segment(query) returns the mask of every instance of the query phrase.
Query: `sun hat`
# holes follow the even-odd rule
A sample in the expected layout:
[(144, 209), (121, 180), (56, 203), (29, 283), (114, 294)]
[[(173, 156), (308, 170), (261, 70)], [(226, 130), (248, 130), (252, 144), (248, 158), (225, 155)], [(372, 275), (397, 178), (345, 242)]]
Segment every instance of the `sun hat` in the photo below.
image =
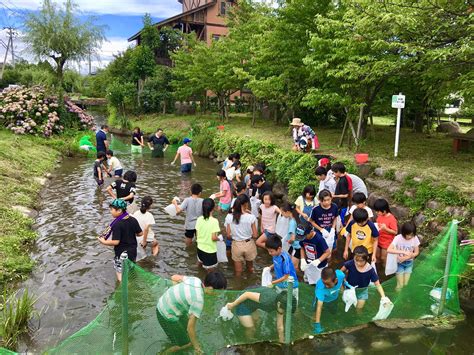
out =
[(127, 210), (127, 205), (126, 201), (125, 201), (121, 199), (115, 199), (110, 203), (109, 207), (113, 207), (117, 209)]
[(293, 118), (292, 122), (289, 124), (292, 126), (301, 126), (304, 124), (302, 123), (300, 118)]
[(186, 144), (192, 142), (192, 140), (191, 139), (186, 137), (186, 138), (183, 139), (183, 144)]
[(247, 167), (247, 171), (253, 172), (255, 168), (253, 167), (255, 166), (251, 165)]

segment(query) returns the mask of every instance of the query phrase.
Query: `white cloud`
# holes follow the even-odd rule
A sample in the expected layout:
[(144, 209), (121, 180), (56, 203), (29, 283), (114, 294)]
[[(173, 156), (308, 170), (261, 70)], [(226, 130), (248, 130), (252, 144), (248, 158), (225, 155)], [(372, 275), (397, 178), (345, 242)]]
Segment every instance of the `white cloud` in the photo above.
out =
[[(161, 18), (173, 16), (181, 12), (182, 6), (177, 0), (92, 0), (75, 0), (76, 3), (81, 11), (102, 14), (138, 15), (142, 15), (149, 12), (152, 16)], [(20, 9), (37, 10), (41, 5), (41, 0), (6, 0), (4, 5), (14, 10), (15, 8)], [(55, 1), (61, 3), (63, 1)]]
[[(104, 42), (96, 55), (92, 55), (91, 62), (93, 72), (99, 68), (103, 68), (112, 61), (115, 55), (127, 49), (128, 47), (133, 46), (133, 43), (128, 42), (126, 37), (110, 37)], [(14, 38), (14, 49), (15, 57), (20, 57), (31, 62), (36, 62), (36, 58), (25, 43), (21, 39), (21, 32)], [(68, 64), (70, 68), (79, 69), (82, 74), (88, 74), (88, 61), (81, 61), (79, 66), (77, 62)], [(0, 39), (6, 44), (8, 40), (7, 30), (0, 30)], [(4, 56), (6, 50), (4, 46), (0, 44), (0, 62), (3, 62)], [(7, 59), (7, 63), (11, 63), (11, 47)]]

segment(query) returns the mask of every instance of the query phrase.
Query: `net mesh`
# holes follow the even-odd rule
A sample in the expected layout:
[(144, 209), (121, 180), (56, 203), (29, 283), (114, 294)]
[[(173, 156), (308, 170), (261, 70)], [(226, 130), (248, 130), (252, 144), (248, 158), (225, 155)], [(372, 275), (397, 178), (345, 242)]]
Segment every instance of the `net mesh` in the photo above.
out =
[[(156, 304), (159, 297), (171, 286), (172, 282), (144, 270), (138, 266), (127, 262), (130, 266), (128, 276), (124, 274), (124, 282), (111, 296), (102, 312), (88, 325), (53, 348), (46, 351), (50, 354), (106, 353), (157, 354), (173, 345), (158, 322), (156, 315)], [(412, 275), (409, 284), (399, 292), (395, 291), (396, 281), (395, 276), (382, 283), (385, 292), (395, 305), (389, 318), (418, 319), (428, 315), (432, 316), (437, 303), (430, 295), (430, 291), (443, 285), (449, 243), (452, 242), (452, 253), (450, 266), (447, 275), (448, 295), (445, 307), (445, 314), (457, 315), (461, 313), (457, 287), (460, 275), (464, 270), (471, 252), (471, 247), (458, 247), (456, 223), (451, 223), (416, 259)], [(204, 353), (212, 353), (229, 345), (248, 344), (265, 341), (279, 341), (276, 323), (276, 312), (259, 312), (261, 318), (253, 334), (246, 333), (236, 317), (229, 321), (224, 321), (218, 317), (220, 310), (226, 303), (234, 301), (243, 291), (214, 291), (209, 295), (205, 294), (203, 314), (197, 323), (196, 333)], [(378, 311), (380, 298), (374, 287), (369, 287), (369, 298), (362, 313), (357, 313), (352, 307), (346, 314), (343, 303), (339, 297), (334, 310), (323, 312), (321, 322), (327, 331), (337, 331), (370, 322)], [(314, 317), (314, 287), (300, 283), (298, 307), (291, 320), (291, 341), (302, 339), (312, 334)], [(187, 337), (184, 329), (182, 336)]]

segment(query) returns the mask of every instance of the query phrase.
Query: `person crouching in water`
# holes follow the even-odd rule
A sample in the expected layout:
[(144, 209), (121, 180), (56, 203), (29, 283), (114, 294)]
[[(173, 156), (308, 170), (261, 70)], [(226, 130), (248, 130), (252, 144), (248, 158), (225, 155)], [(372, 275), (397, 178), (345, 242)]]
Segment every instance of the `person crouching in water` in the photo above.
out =
[(111, 214), (114, 219), (108, 227), (98, 238), (100, 243), (107, 246), (113, 246), (115, 254), (114, 259), (114, 268), (116, 272), (117, 281), (121, 282), (122, 278), (122, 269), (124, 260), (128, 259), (133, 262), (136, 262), (137, 252), (137, 242), (136, 237), (141, 237), (143, 233), (137, 220), (129, 215), (127, 212), (127, 203), (120, 199), (114, 199), (110, 205), (110, 210)]

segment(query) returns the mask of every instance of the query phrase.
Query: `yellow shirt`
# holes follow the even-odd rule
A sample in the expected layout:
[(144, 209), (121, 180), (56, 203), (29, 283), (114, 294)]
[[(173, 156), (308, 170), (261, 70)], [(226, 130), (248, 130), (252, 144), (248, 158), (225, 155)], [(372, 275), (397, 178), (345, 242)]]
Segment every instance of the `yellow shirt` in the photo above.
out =
[(363, 226), (361, 226), (357, 223), (352, 220), (346, 228), (347, 232), (351, 239), (352, 244), (351, 247), (352, 252), (356, 247), (361, 245), (367, 248), (369, 254), (372, 254), (374, 252), (373, 247), (374, 239), (379, 237), (379, 233), (373, 222), (369, 221)]
[(217, 252), (217, 245), (216, 241), (211, 240), (214, 233), (220, 233), (220, 229), (218, 220), (211, 216), (207, 220), (201, 215), (197, 220), (196, 225), (197, 243), (197, 247), (202, 251), (209, 253), (213, 253)]

